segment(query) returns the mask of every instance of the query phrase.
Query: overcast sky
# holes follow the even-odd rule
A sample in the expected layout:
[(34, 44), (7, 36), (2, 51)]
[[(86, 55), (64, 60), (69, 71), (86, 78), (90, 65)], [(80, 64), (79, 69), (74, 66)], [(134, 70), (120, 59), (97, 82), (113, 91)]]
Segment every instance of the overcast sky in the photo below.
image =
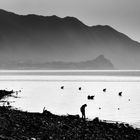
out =
[(86, 24), (89, 25), (95, 25), (99, 24), (103, 25), (107, 24), (113, 27), (119, 31), (124, 33), (133, 39), (140, 42), (140, 0), (0, 0), (0, 8), (20, 14), (38, 14), (48, 16), (52, 15), (56, 15), (61, 17), (68, 16), (73, 16), (78, 18)]

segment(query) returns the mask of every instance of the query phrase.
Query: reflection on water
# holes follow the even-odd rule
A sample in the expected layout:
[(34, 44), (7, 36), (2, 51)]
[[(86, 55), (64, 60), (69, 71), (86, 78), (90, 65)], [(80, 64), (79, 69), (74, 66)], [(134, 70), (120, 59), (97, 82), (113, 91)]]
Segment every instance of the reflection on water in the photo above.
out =
[[(82, 104), (87, 103), (86, 113), (88, 118), (93, 118), (98, 116), (99, 118), (108, 120), (129, 122), (132, 123), (139, 122), (140, 114), (140, 101), (139, 103), (140, 97), (140, 77), (136, 76), (137, 77), (131, 76), (105, 76), (87, 75), (69, 76), (65, 75), (65, 76), (61, 75), (57, 76), (47, 75), (13, 75), (11, 74), (7, 75), (0, 75), (0, 89), (6, 89), (21, 90), (20, 96), (21, 98), (16, 99), (15, 98), (16, 102), (11, 104), (19, 109), (35, 112), (42, 112), (44, 106), (50, 111), (57, 114), (81, 114), (79, 109)], [(87, 97), (89, 95), (95, 95), (94, 100), (88, 100)], [(117, 95), (120, 92), (122, 92), (122, 96)], [(65, 86), (62, 90), (61, 86)], [(106, 88), (105, 92), (102, 90)], [(81, 90), (78, 88), (81, 87)]]

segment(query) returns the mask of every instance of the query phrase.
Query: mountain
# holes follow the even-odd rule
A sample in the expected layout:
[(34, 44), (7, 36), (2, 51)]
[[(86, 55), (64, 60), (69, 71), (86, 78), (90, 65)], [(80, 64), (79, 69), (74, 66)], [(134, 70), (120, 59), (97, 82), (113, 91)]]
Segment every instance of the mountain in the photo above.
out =
[[(111, 61), (115, 68), (120, 69), (140, 69), (140, 62), (139, 64), (140, 56), (140, 43), (133, 40), (124, 34), (117, 31), (111, 27), (107, 25), (88, 26), (76, 18), (72, 17), (66, 17), (62, 18), (55, 16), (25, 15), (18, 15), (14, 13), (5, 11), (1, 9), (0, 12), (0, 68), (5, 68), (9, 69), (15, 65), (24, 64), (28, 63), (33, 65), (36, 64), (40, 65), (50, 63), (55, 63), (55, 62), (70, 64), (76, 64), (76, 68), (80, 69), (77, 65), (85, 62), (89, 62), (95, 60), (99, 55), (103, 54), (107, 60)], [(87, 69), (88, 65), (83, 69)], [(105, 64), (104, 67), (108, 69)]]
[[(87, 61), (79, 62), (63, 62), (59, 61), (55, 62), (37, 63), (26, 62), (16, 63), (12, 63), (12, 65), (7, 65), (12, 69), (38, 69), (55, 70), (80, 70), (78, 69), (85, 70), (106, 70), (111, 69), (111, 70), (115, 69), (112, 63), (102, 55), (101, 55), (96, 58), (97, 59)], [(2, 69), (6, 69), (9, 67), (5, 67)]]

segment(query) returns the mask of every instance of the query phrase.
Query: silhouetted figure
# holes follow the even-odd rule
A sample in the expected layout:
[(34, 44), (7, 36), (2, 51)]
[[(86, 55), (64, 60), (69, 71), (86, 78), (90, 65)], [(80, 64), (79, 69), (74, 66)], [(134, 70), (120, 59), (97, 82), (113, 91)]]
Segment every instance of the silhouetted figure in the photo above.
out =
[(102, 90), (104, 91), (102, 92), (106, 92), (106, 88)]
[(64, 89), (64, 86), (61, 86), (61, 89)]
[(99, 107), (99, 110), (101, 110), (101, 107)]
[(84, 119), (84, 121), (86, 117), (85, 114), (85, 107), (87, 107), (87, 104), (85, 104), (81, 106), (80, 110), (82, 114), (82, 119)]
[(83, 88), (79, 87), (79, 91), (80, 90)]
[(88, 95), (87, 99), (88, 97), (88, 100), (94, 100), (95, 94), (94, 96), (92, 95), (93, 96)]
[(119, 92), (118, 95), (121, 96), (122, 96), (122, 92)]

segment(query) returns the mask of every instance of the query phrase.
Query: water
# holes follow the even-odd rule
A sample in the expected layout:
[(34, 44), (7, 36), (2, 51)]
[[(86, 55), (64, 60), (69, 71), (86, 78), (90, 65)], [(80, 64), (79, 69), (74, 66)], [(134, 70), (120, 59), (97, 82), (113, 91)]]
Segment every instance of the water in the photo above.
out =
[[(16, 103), (12, 103), (13, 106), (25, 111), (36, 112), (42, 112), (44, 106), (45, 108), (53, 113), (61, 115), (72, 114), (81, 114), (79, 109), (81, 105), (87, 103), (86, 116), (91, 119), (97, 117), (104, 120), (121, 121), (129, 123), (138, 126), (140, 121), (140, 79), (139, 74), (140, 72), (136, 71), (132, 72), (127, 76), (126, 72), (115, 72), (110, 74), (110, 71), (98, 72), (86, 71), (79, 74), (79, 72), (70, 71), (64, 72), (66, 71), (52, 71), (54, 72), (48, 71), (0, 71), (0, 89), (15, 90), (21, 90), (21, 93), (19, 93), (20, 98), (14, 99)], [(95, 95), (94, 100), (87, 100), (87, 95)], [(118, 96), (118, 92), (122, 92), (122, 97)], [(106, 92), (102, 92), (104, 88), (107, 88)], [(61, 89), (61, 86), (64, 86), (64, 89)], [(79, 87), (83, 88), (79, 91)]]

